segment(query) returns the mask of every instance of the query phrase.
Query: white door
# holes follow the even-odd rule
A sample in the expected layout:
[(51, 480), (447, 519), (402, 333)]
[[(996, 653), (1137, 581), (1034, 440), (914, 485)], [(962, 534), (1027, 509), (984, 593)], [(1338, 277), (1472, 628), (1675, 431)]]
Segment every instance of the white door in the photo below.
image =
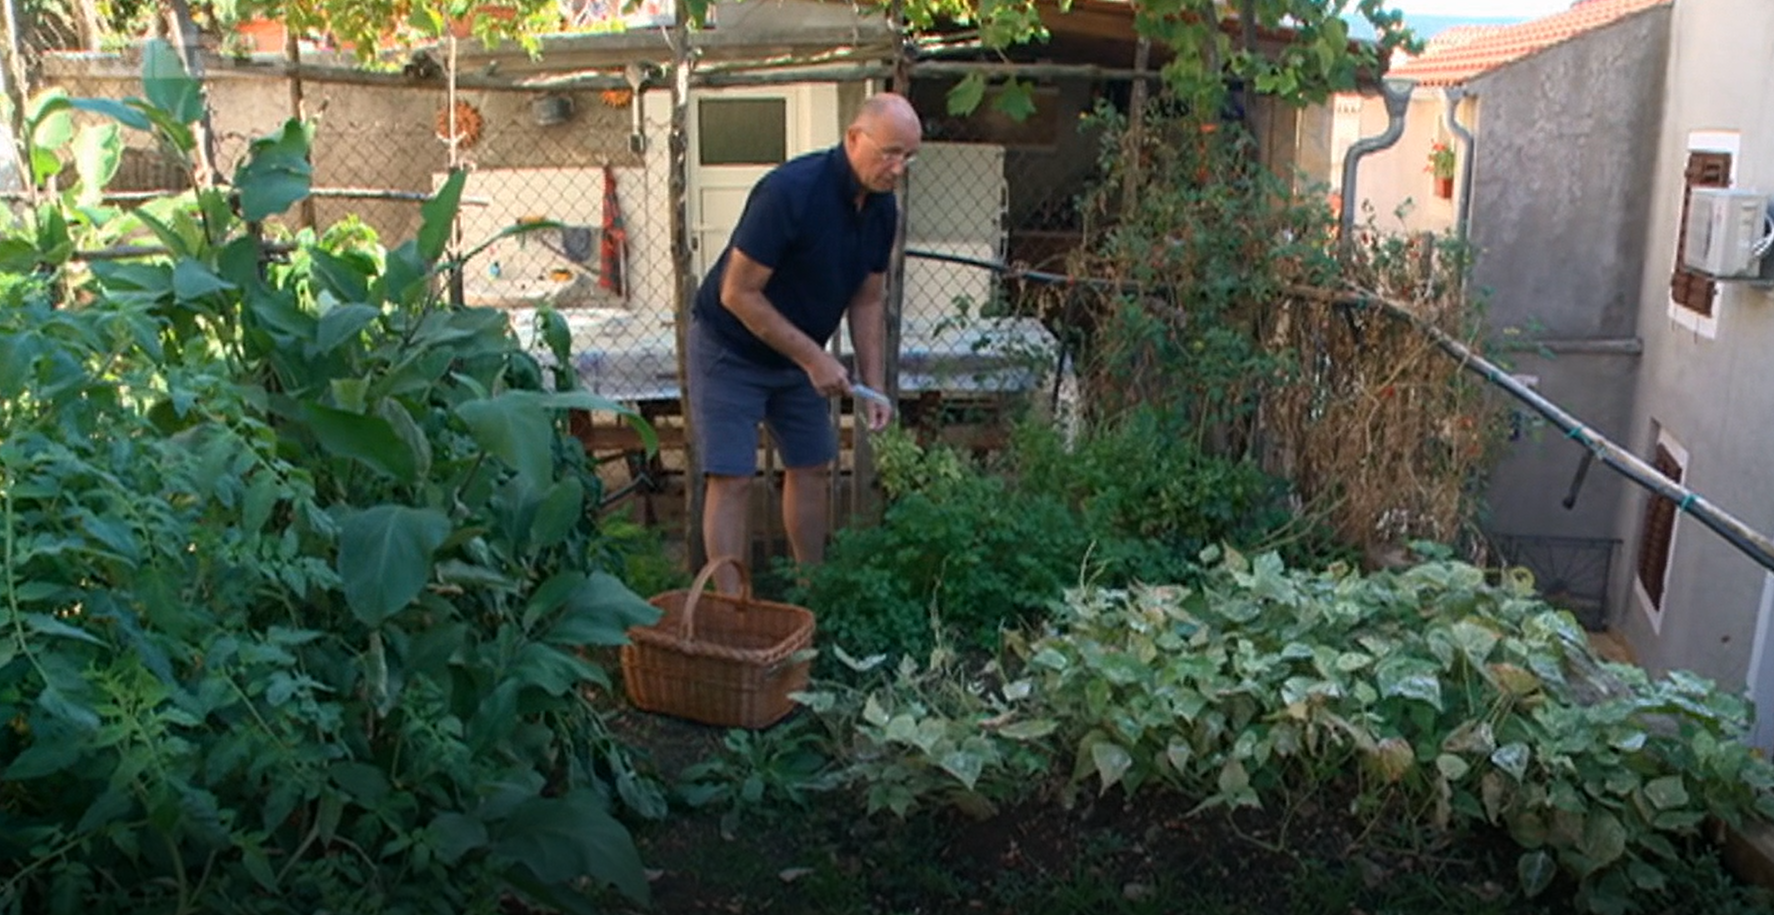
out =
[(828, 84), (762, 88), (698, 90), (691, 100), (689, 124), (690, 190), (688, 204), (692, 246), (699, 277), (707, 274), (727, 244), (753, 185), (775, 166), (803, 153), (838, 143), (836, 86)]

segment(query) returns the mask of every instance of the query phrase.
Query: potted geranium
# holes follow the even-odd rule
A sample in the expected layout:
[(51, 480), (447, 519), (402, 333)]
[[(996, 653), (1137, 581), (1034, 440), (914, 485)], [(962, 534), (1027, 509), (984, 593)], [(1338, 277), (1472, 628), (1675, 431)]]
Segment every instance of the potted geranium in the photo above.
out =
[(1456, 160), (1455, 153), (1446, 142), (1437, 141), (1432, 143), (1426, 169), (1433, 177), (1436, 196), (1445, 199), (1452, 199)]

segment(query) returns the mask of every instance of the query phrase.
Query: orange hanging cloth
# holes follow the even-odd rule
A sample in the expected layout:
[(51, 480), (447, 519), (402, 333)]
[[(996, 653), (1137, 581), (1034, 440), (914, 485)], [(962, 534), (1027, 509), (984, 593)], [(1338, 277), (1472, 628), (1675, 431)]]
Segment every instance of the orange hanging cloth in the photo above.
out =
[(626, 231), (624, 227), (618, 200), (615, 174), (611, 166), (603, 166), (604, 181), (603, 222), (600, 243), (600, 286), (617, 296), (626, 298), (625, 254), (626, 246)]

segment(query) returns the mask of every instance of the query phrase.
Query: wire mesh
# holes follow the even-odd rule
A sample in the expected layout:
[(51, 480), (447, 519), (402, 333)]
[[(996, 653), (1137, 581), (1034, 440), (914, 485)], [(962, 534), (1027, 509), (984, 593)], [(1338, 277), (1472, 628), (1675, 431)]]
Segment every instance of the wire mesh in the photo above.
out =
[(909, 179), (900, 365), (902, 392), (938, 392), (950, 404), (973, 395), (986, 410), (1026, 396), (1038, 407), (1064, 409), (1071, 396), (1062, 345), (1041, 318), (1052, 291), (1011, 280), (969, 264), (919, 257), (924, 252), (1027, 269), (1065, 273), (1068, 259), (1083, 241), (1080, 199), (1097, 174), (1099, 134), (1086, 116), (1100, 97), (1125, 95), (1127, 83), (1080, 78), (1044, 80), (1033, 92), (1034, 111), (1021, 120), (999, 110), (990, 92), (971, 114), (949, 114), (947, 98), (957, 79), (944, 76), (918, 76), (915, 71), (909, 95), (924, 121), (925, 141)]

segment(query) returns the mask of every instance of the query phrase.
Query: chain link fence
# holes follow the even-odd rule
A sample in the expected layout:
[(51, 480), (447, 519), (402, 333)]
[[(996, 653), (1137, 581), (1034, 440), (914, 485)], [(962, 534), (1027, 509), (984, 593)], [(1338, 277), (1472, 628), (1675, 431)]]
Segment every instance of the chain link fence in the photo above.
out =
[[(458, 163), (469, 167), (457, 243), (469, 249), (515, 223), (543, 219), (561, 226), (500, 240), (468, 263), (461, 286), (466, 304), (504, 309), (521, 341), (534, 350), (534, 312), (545, 305), (560, 310), (572, 331), (574, 367), (587, 390), (637, 405), (659, 426), (671, 470), (680, 470), (677, 357), (670, 230), (669, 93), (618, 90), (555, 92), (470, 89), (456, 93), (453, 117), (445, 79), (394, 85), (304, 80), (302, 109), (317, 123), (313, 151), (315, 198), (283, 215), (281, 229), (361, 224), (391, 247), (415, 236), (422, 202)], [(1102, 97), (1125, 98), (1127, 82), (1053, 78), (1035, 89), (1035, 115), (1019, 122), (994, 110), (990, 95), (972, 116), (947, 115), (948, 76), (914, 79), (909, 93), (925, 120), (926, 140), (907, 187), (907, 243), (897, 380), (908, 424), (984, 451), (1002, 442), (1006, 419), (1026, 406), (1053, 407), (1069, 397), (1062, 347), (1044, 322), (1056, 290), (1006, 279), (985, 264), (1065, 273), (1067, 256), (1082, 240), (1079, 200), (1096, 173), (1099, 140), (1084, 116)], [(231, 175), (254, 139), (274, 133), (294, 110), (288, 79), (223, 60), (205, 72), (221, 171)], [(117, 98), (141, 93), (133, 61), (66, 61), (45, 77), (71, 94)], [(179, 190), (190, 184), (185, 166), (136, 133), (113, 187), (122, 191)], [(637, 446), (618, 425), (581, 428), (589, 446), (630, 460), (625, 483), (668, 473), (659, 458), (637, 465)], [(840, 87), (840, 109), (861, 99), (862, 88)]]
[(1066, 353), (1051, 320), (1066, 291), (1003, 276), (979, 265), (998, 264), (1018, 270), (1066, 274), (1068, 257), (1083, 243), (1081, 199), (1097, 175), (1100, 134), (1086, 117), (1101, 98), (1126, 103), (1127, 81), (1069, 78), (1044, 79), (1033, 91), (1034, 112), (1020, 121), (998, 110), (991, 92), (971, 114), (949, 115), (946, 98), (959, 77), (915, 74), (909, 94), (924, 120), (925, 141), (909, 180), (900, 362), (900, 390), (918, 396), (920, 405), (943, 404), (938, 423), (995, 424), (1009, 408), (1030, 406), (1040, 411), (1066, 413), (1073, 398)]
[[(621, 90), (606, 92), (463, 91), (456, 94), (453, 120), (447, 87), (442, 81), (410, 86), (370, 86), (309, 81), (303, 106), (317, 124), (312, 150), (314, 198), (276, 221), (288, 231), (310, 218), (321, 231), (341, 223), (366, 226), (389, 248), (415, 236), (420, 223), (420, 204), (444, 182), (452, 164), (451, 129), (458, 139), (453, 160), (469, 169), (458, 224), (457, 245), (469, 250), (516, 223), (543, 220), (561, 225), (497, 241), (467, 264), (463, 281), (464, 303), (508, 311), (518, 336), (529, 345), (536, 309), (550, 306), (564, 313), (573, 332), (575, 366), (588, 389), (624, 402), (677, 397), (665, 144), (635, 140), (634, 94)], [(206, 75), (220, 170), (231, 175), (255, 138), (273, 133), (291, 113), (288, 80), (244, 75), (222, 66)], [(111, 190), (133, 192), (183, 189), (190, 184), (186, 165), (135, 133)], [(140, 94), (138, 78), (119, 63), (117, 74), (55, 77), (55, 83), (76, 96), (121, 97)], [(653, 106), (660, 121), (670, 109), (662, 102)]]

